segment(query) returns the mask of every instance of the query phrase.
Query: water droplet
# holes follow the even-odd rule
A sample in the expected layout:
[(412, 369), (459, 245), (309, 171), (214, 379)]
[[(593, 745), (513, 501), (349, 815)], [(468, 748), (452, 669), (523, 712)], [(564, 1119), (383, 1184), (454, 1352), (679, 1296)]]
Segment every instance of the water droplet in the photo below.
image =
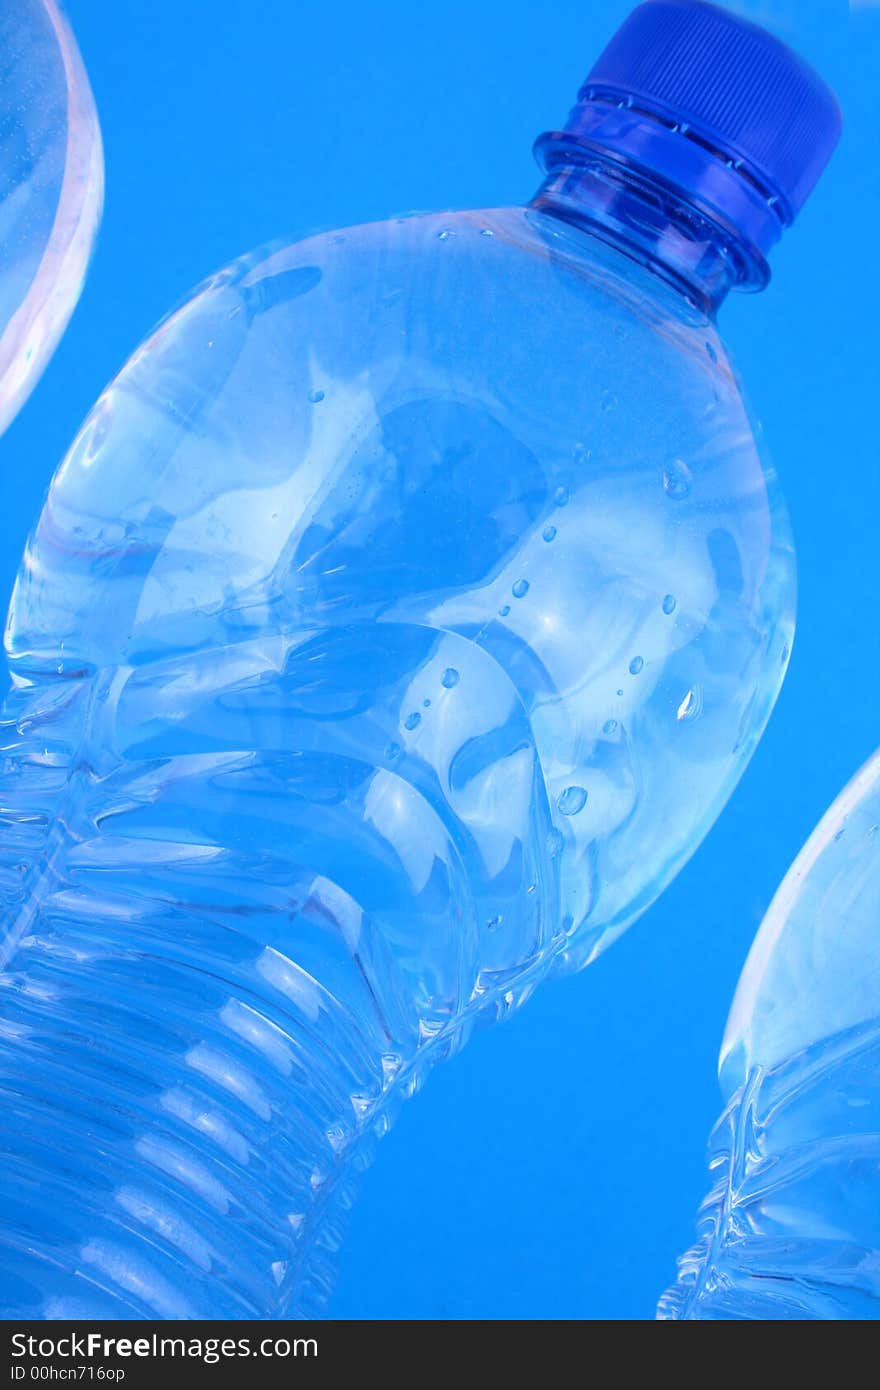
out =
[(489, 228), (482, 228), (480, 232), (481, 235), (487, 237), (494, 237), (494, 231)]
[(423, 707), (428, 709), (431, 705), (431, 699), (426, 697), (423, 701)]
[(706, 351), (709, 358), (713, 363), (717, 363), (718, 359), (717, 353), (712, 344), (707, 341), (705, 345)]
[(618, 729), (618, 721), (614, 719), (610, 719), (605, 722), (602, 730), (604, 734), (609, 735), (613, 734)]
[(610, 413), (615, 410), (618, 404), (618, 397), (613, 392), (606, 390), (602, 395), (600, 401), (601, 409), (603, 413)]
[(629, 664), (629, 671), (632, 675), (636, 675), (640, 673), (644, 666), (644, 659), (638, 655), (633, 658)]
[(672, 500), (682, 500), (690, 494), (692, 483), (692, 475), (686, 464), (681, 459), (676, 459), (665, 467), (663, 473), (663, 486), (666, 493)]
[(323, 390), (317, 389), (309, 390), (308, 399), (310, 403), (315, 404), (320, 403), (324, 398), (325, 394)]
[(401, 754), (402, 750), (400, 744), (393, 742), (385, 748), (385, 758), (390, 761), (395, 759)]
[(528, 895), (535, 893), (537, 889), (537, 883), (532, 883), (528, 885), (528, 886), (526, 891)]
[(579, 442), (572, 448), (572, 457), (575, 463), (581, 465), (585, 464), (591, 457), (591, 450)]
[(450, 667), (445, 670), (441, 678), (441, 685), (447, 689), (453, 689), (458, 683), (460, 678), (459, 673), (455, 668)]
[(670, 615), (675, 611), (677, 604), (675, 596), (668, 593), (663, 599), (662, 604), (662, 610), (665, 615)]
[(568, 503), (570, 499), (570, 493), (568, 487), (564, 486), (558, 486), (553, 495), (554, 504), (558, 507), (565, 507)]
[(564, 845), (564, 838), (561, 832), (554, 827), (548, 833), (546, 839), (546, 847), (548, 854), (551, 859), (558, 857)]
[(502, 924), (503, 918), (500, 914), (489, 919), (486, 924), (487, 930), (491, 932), (494, 932), (498, 930)]
[(701, 689), (696, 686), (689, 690), (679, 705), (676, 717), (679, 722), (695, 720), (701, 714), (703, 703)]
[(438, 239), (442, 241), (450, 238), (452, 234), (448, 229), (444, 229), (438, 233)]
[(618, 689), (616, 693), (618, 697), (622, 697), (624, 693), (623, 689)]
[(421, 722), (421, 715), (417, 712), (411, 712), (403, 723), (406, 730), (411, 731), (415, 730)]
[(520, 579), (513, 584), (512, 589), (512, 593), (515, 598), (520, 599), (526, 596), (529, 591), (530, 586), (528, 581), (524, 579)]
[(557, 799), (557, 807), (562, 814), (568, 816), (574, 816), (582, 810), (587, 801), (587, 791), (581, 786), (573, 785), (564, 790)]
[(780, 656), (780, 665), (785, 666), (788, 661), (790, 654), (790, 647), (788, 643), (785, 643), (782, 648)]
[(510, 611), (510, 605), (503, 605), (499, 611), (499, 616), (505, 618), (509, 615)]
[(553, 541), (557, 534), (557, 528), (552, 525), (547, 525), (542, 532), (542, 537), (545, 542), (549, 543)]
[(836, 832), (833, 838), (836, 843), (841, 840), (844, 834), (846, 829), (846, 825), (844, 825)]

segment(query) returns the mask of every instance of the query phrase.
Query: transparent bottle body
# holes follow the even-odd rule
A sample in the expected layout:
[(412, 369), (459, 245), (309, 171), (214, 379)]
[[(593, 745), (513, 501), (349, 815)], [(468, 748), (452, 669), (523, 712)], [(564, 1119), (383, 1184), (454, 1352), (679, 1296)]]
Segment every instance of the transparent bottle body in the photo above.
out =
[(100, 133), (89, 84), (71, 32), (54, 0), (0, 0), (0, 171), (4, 193), (0, 205), (0, 430), (4, 429), (20, 408), (47, 364), (78, 299), (100, 217), (103, 195), (103, 163)]
[(787, 875), (755, 940), (737, 989), (722, 1048), (720, 1074), (726, 1106), (709, 1142), (713, 1187), (701, 1210), (699, 1240), (680, 1263), (679, 1282), (661, 1301), (660, 1316), (693, 1319), (876, 1319), (880, 1314), (880, 1205), (877, 1200), (880, 1151), (880, 957), (876, 941), (880, 903), (880, 755), (875, 755), (830, 808)]
[[(586, 964), (648, 906), (700, 841), (741, 774), (778, 693), (792, 636), (792, 554), (777, 486), (761, 459), (723, 346), (706, 314), (626, 256), (547, 215), (521, 209), (399, 219), (260, 252), (215, 277), (154, 333), (100, 400), (56, 477), (17, 582), (6, 638), (12, 672), (3, 778), (5, 931), (0, 1077), (10, 1103), (3, 1122), (7, 1316), (290, 1316), (321, 1305), (355, 1172), (433, 1060), (459, 1047), (474, 1019), (504, 1016), (548, 971)], [(58, 1201), (52, 1222), (39, 1214), (33, 1176)]]

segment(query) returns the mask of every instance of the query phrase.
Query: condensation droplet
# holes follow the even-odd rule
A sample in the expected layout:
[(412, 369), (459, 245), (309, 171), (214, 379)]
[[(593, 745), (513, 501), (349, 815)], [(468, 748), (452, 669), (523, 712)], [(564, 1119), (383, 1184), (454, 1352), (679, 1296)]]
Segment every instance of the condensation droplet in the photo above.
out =
[(431, 705), (431, 698), (425, 698), (422, 703), (424, 708), (429, 708)]
[(513, 596), (518, 599), (524, 598), (528, 594), (530, 586), (528, 581), (524, 579), (520, 579), (513, 584), (512, 589)]
[(494, 237), (494, 231), (489, 228), (482, 228), (480, 234), (486, 237)]
[(692, 475), (687, 465), (681, 459), (677, 459), (666, 465), (663, 472), (663, 486), (666, 493), (672, 500), (683, 500), (690, 494), (692, 485)]
[(565, 507), (568, 503), (570, 499), (570, 493), (568, 487), (564, 486), (558, 486), (553, 495), (554, 504), (558, 507)]
[(717, 353), (712, 344), (707, 341), (705, 345), (707, 354), (709, 358), (713, 363), (717, 363), (718, 359)]
[(499, 616), (505, 618), (509, 615), (510, 611), (510, 605), (503, 605), (499, 611)]
[(442, 241), (449, 239), (452, 234), (448, 229), (443, 229), (438, 234), (438, 239)]
[(564, 790), (557, 799), (557, 807), (564, 816), (574, 816), (582, 810), (587, 801), (588, 793), (582, 786), (573, 785)]
[(611, 391), (607, 390), (601, 395), (600, 405), (603, 413), (610, 413), (615, 410), (618, 404), (618, 397)]
[(486, 924), (487, 930), (491, 932), (494, 932), (498, 930), (502, 924), (503, 918), (500, 914), (489, 919)]
[(558, 857), (564, 845), (564, 838), (561, 832), (553, 826), (548, 833), (546, 839), (546, 849), (551, 859)]
[(696, 686), (689, 690), (679, 705), (676, 717), (679, 722), (695, 720), (701, 712), (703, 703), (701, 689)]
[(675, 596), (671, 594), (667, 594), (663, 599), (662, 604), (662, 610), (665, 615), (670, 615), (675, 611), (677, 604)]
[(385, 756), (387, 760), (394, 760), (402, 753), (401, 745), (395, 742), (391, 742), (385, 750)]
[(417, 712), (413, 712), (409, 714), (404, 722), (404, 726), (406, 730), (411, 731), (415, 730), (421, 722), (421, 715)]
[(325, 394), (323, 390), (317, 389), (309, 390), (308, 399), (310, 403), (315, 404), (319, 403), (324, 400)]
[(557, 534), (557, 528), (552, 525), (547, 525), (542, 532), (542, 537), (545, 542), (549, 543), (553, 541)]
[(632, 675), (636, 675), (640, 673), (644, 666), (644, 659), (638, 655), (633, 658), (629, 664), (629, 671)]
[(444, 670), (441, 680), (441, 685), (447, 689), (453, 689), (458, 683), (460, 678), (459, 673), (455, 668), (450, 667)]
[(582, 465), (589, 461), (591, 457), (591, 450), (587, 448), (584, 444), (579, 442), (572, 448), (572, 458), (576, 464)]
[(602, 730), (604, 734), (609, 735), (613, 734), (618, 729), (618, 721), (614, 719), (610, 719), (605, 722)]

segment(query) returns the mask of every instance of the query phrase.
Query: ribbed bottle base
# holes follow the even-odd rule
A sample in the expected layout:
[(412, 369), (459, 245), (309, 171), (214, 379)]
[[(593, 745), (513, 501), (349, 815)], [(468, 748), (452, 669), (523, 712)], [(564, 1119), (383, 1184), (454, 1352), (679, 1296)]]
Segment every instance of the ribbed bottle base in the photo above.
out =
[(382, 1077), (355, 1036), (343, 1042), (330, 1017), (320, 1042), (307, 1015), (270, 991), (254, 965), (254, 944), (240, 937), (238, 955), (230, 948), (221, 973), (208, 941), (181, 943), (178, 923), (150, 923), (104, 911), (99, 924), (65, 910), (62, 928), (55, 932), (51, 914), (64, 906), (57, 899), (20, 944), (10, 971), (0, 979), (0, 1103), (2, 1110), (0, 1312), (5, 1318), (121, 1317), (200, 1318), (272, 1318), (290, 1315), (294, 1300), (312, 1308), (321, 1295), (338, 1224), (382, 1094)]

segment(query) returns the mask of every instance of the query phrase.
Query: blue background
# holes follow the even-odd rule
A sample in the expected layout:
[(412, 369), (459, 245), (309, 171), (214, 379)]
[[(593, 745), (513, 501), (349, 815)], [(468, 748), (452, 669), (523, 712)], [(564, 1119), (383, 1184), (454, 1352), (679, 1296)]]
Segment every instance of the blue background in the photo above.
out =
[[(407, 1106), (366, 1179), (342, 1255), (332, 1315), (345, 1318), (648, 1318), (693, 1230), (693, 1215), (704, 1188), (704, 1142), (719, 1105), (715, 1064), (726, 1012), (747, 949), (779, 879), (819, 815), (880, 739), (876, 605), (880, 490), (877, 443), (880, 183), (877, 168), (880, 8), (825, 0), (743, 0), (733, 8), (768, 23), (812, 59), (837, 89), (846, 114), (846, 140), (797, 228), (774, 254), (774, 280), (767, 293), (727, 303), (722, 323), (784, 482), (798, 544), (801, 588), (798, 636), (789, 677), (766, 738), (726, 813), (679, 880), (620, 944), (580, 977), (545, 987), (510, 1024), (482, 1033)], [(370, 220), (413, 208), (505, 205), (528, 199), (538, 181), (529, 150), (536, 133), (561, 122), (592, 59), (630, 6), (613, 0), (559, 0), (540, 6), (509, 0), (448, 0), (436, 7), (390, 0), (305, 7), (287, 0), (70, 0), (68, 7), (91, 78), (105, 134), (108, 190), (104, 224), (89, 280), (72, 325), (44, 379), (0, 445), (0, 592), (9, 593), (22, 546), (54, 467), (95, 397), (155, 321), (205, 275), (242, 251), (280, 234)]]

